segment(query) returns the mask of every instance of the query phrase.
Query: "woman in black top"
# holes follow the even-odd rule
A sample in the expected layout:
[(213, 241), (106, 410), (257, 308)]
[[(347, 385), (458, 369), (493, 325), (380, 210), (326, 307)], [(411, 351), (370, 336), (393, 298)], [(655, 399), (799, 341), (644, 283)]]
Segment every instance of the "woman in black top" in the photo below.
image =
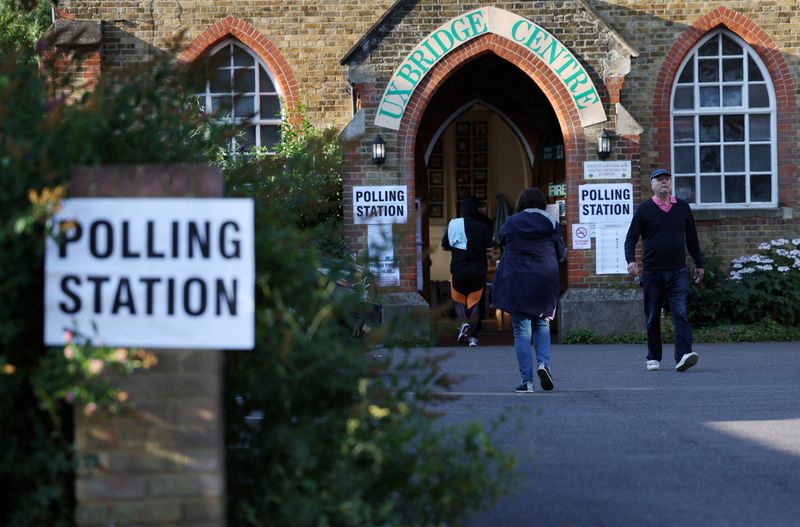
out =
[(466, 343), (472, 347), (477, 346), (478, 307), (485, 287), (488, 268), (486, 250), (494, 246), (490, 229), (482, 222), (476, 218), (477, 206), (474, 199), (466, 198), (460, 203), (461, 217), (450, 221), (442, 239), (443, 250), (451, 251), (451, 296), (455, 304), (455, 309), (461, 323), (458, 332), (458, 343)]

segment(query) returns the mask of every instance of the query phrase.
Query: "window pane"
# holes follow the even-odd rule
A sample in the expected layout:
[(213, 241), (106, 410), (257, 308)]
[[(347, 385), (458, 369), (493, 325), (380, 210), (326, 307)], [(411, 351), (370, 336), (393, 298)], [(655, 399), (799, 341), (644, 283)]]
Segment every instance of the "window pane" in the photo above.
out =
[(261, 146), (265, 147), (270, 151), (274, 150), (274, 148), (278, 143), (280, 139), (279, 126), (277, 125), (260, 125), (261, 141)]
[(254, 60), (245, 50), (238, 46), (233, 45), (233, 62), (235, 66), (251, 66), (254, 64)]
[(256, 144), (255, 137), (255, 126), (249, 126), (242, 129), (240, 134), (236, 136), (235, 141), (240, 151), (244, 151), (248, 149)]
[(721, 202), (721, 176), (706, 176), (700, 178), (700, 199), (701, 203), (717, 203)]
[(227, 46), (219, 50), (212, 56), (209, 62), (209, 68), (211, 72), (220, 68), (230, 67), (230, 46)]
[(232, 106), (231, 103), (231, 95), (224, 96), (212, 97), (212, 113), (218, 118), (222, 118), (229, 117)]
[(718, 142), (720, 139), (720, 133), (719, 116), (700, 116), (699, 120), (700, 122), (699, 138), (700, 142)]
[(281, 114), (280, 101), (278, 96), (271, 95), (271, 96), (260, 96), (261, 106), (260, 115), (262, 119), (280, 118)]
[(722, 55), (741, 55), (743, 51), (740, 45), (728, 36), (724, 34), (722, 36)]
[(751, 202), (766, 202), (771, 201), (771, 175), (755, 175), (751, 177)]
[(717, 59), (705, 59), (698, 61), (698, 78), (699, 82), (715, 82), (719, 81), (719, 63)]
[(674, 142), (679, 143), (694, 142), (694, 117), (674, 117)]
[(680, 87), (675, 89), (674, 106), (675, 109), (692, 109), (694, 106), (694, 91), (693, 87)]
[(720, 159), (720, 147), (715, 145), (716, 146), (706, 146), (700, 147), (700, 172), (703, 173), (721, 172)]
[(723, 86), (723, 106), (728, 107), (738, 107), (742, 106), (743, 102), (743, 96), (742, 94), (743, 90), (742, 86)]
[(744, 175), (725, 175), (725, 203), (744, 203), (746, 199), (746, 181)]
[(242, 118), (251, 118), (254, 114), (254, 97), (250, 96), (237, 96), (235, 99), (235, 107), (234, 109), (235, 117)]
[(732, 59), (723, 59), (723, 81), (741, 81), (744, 77), (743, 59), (737, 58)]
[(269, 76), (263, 67), (259, 67), (259, 88), (261, 92), (276, 92), (275, 88)]
[(230, 77), (231, 73), (231, 69), (216, 69), (213, 73), (210, 79), (210, 91), (213, 93), (229, 93), (231, 90), (231, 82)]
[(694, 191), (695, 187), (695, 177), (675, 177), (675, 196), (690, 203), (695, 203)]
[(767, 171), (771, 170), (771, 149), (770, 145), (750, 145), (750, 168), (751, 172), (762, 171)]
[(701, 56), (718, 55), (718, 41), (720, 37), (716, 36), (710, 39), (699, 48), (698, 53)]
[(255, 92), (255, 70), (252, 68), (247, 68), (245, 69), (238, 69), (234, 70), (234, 88), (237, 93), (250, 92)]
[(700, 87), (700, 107), (719, 107), (720, 101), (719, 89), (716, 85), (712, 87)]
[(744, 141), (744, 115), (723, 115), (724, 142), (733, 142)]
[(694, 67), (693, 69), (694, 62), (692, 59), (688, 60), (678, 78), (678, 83), (689, 83), (693, 82), (694, 78)]
[(695, 170), (695, 162), (694, 147), (674, 147), (674, 153), (675, 174), (694, 174)]
[(745, 165), (744, 156), (745, 150), (743, 145), (737, 146), (724, 146), (724, 152), (725, 160), (724, 164), (725, 172), (741, 172), (745, 170)]
[(762, 81), (764, 80), (759, 67), (751, 57), (748, 57), (748, 76), (750, 81)]
[(750, 107), (769, 107), (769, 99), (766, 85), (762, 84), (749, 84), (749, 103)]
[(750, 140), (755, 141), (770, 140), (770, 115), (752, 115), (749, 117), (750, 131)]

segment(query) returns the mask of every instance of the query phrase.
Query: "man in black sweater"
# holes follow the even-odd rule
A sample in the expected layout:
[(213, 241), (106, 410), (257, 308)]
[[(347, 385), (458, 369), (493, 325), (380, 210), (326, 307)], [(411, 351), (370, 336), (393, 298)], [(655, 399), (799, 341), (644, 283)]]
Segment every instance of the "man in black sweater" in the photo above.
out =
[[(691, 209), (688, 203), (671, 195), (671, 174), (662, 168), (651, 172), (650, 180), (654, 195), (638, 207), (633, 216), (625, 241), (625, 253), (629, 274), (640, 278), (640, 283), (643, 288), (648, 348), (646, 370), (659, 370), (662, 354), (660, 314), (664, 300), (668, 300), (674, 323), (675, 335), (675, 358), (677, 371), (686, 371), (698, 362), (698, 354), (692, 351), (692, 329), (688, 320), (688, 275), (685, 252), (687, 248), (695, 263), (694, 279), (698, 284), (704, 276), (703, 258)], [(635, 251), (639, 236), (643, 242), (642, 272), (636, 261)]]

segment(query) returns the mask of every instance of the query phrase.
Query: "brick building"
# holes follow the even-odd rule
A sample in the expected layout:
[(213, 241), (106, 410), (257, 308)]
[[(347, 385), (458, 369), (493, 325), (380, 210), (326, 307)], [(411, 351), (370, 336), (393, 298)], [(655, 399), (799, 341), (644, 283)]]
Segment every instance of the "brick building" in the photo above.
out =
[[(648, 173), (656, 166), (671, 169), (676, 194), (692, 203), (705, 253), (717, 253), (723, 261), (754, 251), (759, 243), (778, 237), (800, 237), (797, 170), (800, 129), (797, 108), (800, 67), (800, 3), (765, 0), (689, 1), (581, 0), (477, 3), (452, 0), (315, 1), (237, 0), (151, 2), (84, 0), (61, 0), (56, 15), (65, 27), (82, 27), (97, 38), (63, 38), (57, 45), (86, 79), (145, 60), (165, 49), (180, 34), (179, 60), (190, 62), (210, 53), (215, 69), (201, 98), (206, 108), (250, 123), (244, 142), (268, 146), (276, 141), (280, 111), (303, 103), (313, 123), (338, 127), (346, 156), (345, 205), (349, 240), (354, 251), (370, 251), (371, 230), (387, 232), (355, 214), (376, 202), (354, 203), (354, 187), (401, 188), (407, 213), (390, 228), (396, 267), (388, 266), (383, 278), (398, 291), (436, 302), (436, 284), (448, 280), (447, 256), (437, 247), (447, 220), (455, 215), (459, 195), (474, 194), (491, 219), (526, 186), (541, 186), (560, 215), (570, 254), (562, 272), (565, 297), (562, 319), (568, 318), (569, 304), (603, 291), (636, 291), (620, 268), (618, 243), (631, 208), (649, 195)], [(587, 224), (594, 234), (589, 249), (573, 248), (573, 224)], [(372, 163), (372, 145), (378, 135), (385, 143), (386, 163)], [(597, 152), (601, 135), (609, 139), (609, 152)], [(571, 291), (592, 295), (569, 297)]]

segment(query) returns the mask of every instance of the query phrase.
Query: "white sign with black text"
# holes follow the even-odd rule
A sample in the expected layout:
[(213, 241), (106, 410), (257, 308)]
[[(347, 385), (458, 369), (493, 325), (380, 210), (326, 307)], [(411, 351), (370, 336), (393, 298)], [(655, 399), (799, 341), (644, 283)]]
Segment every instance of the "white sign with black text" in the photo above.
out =
[(408, 215), (407, 206), (407, 186), (353, 186), (353, 206), (354, 224), (383, 224), (406, 223)]
[(630, 223), (633, 213), (633, 189), (631, 183), (619, 183), (617, 184), (591, 184), (579, 185), (578, 202), (580, 223)]
[(631, 179), (631, 160), (620, 160), (618, 161), (584, 161), (584, 179)]
[(607, 274), (627, 274), (627, 265), (624, 253), (624, 246), (625, 238), (627, 233), (628, 225), (603, 224), (596, 225), (596, 274), (600, 275)]
[(586, 224), (580, 224), (576, 223), (572, 225), (572, 248), (575, 250), (580, 250), (591, 249), (591, 240), (592, 234), (590, 225)]
[(58, 241), (51, 238), (46, 241), (45, 273), (45, 345), (63, 345), (65, 330), (77, 330), (96, 339), (104, 346), (203, 349), (252, 349), (254, 345), (254, 208), (251, 199), (96, 198), (65, 199), (54, 219), (55, 230), (65, 229)]

